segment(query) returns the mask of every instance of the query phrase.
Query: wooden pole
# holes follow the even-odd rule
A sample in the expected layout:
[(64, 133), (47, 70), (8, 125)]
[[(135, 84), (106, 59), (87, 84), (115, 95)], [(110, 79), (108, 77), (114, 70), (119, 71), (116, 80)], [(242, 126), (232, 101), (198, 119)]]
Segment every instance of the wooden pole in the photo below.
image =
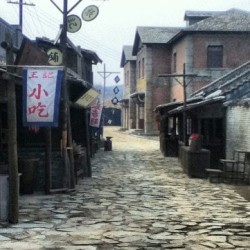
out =
[[(74, 164), (73, 151), (72, 139), (71, 130), (70, 114), (68, 97), (67, 74), (67, 23), (68, 5), (68, 1), (64, 0), (63, 13), (63, 22), (62, 31), (60, 39), (63, 56), (64, 73), (62, 90), (63, 98), (63, 116), (62, 139), (62, 143), (63, 155), (65, 167), (66, 186), (72, 190), (75, 186)], [(69, 149), (69, 161), (68, 158), (68, 150), (66, 149)]]
[(92, 133), (92, 130), (90, 135), (88, 127), (89, 127), (89, 116), (88, 111), (89, 110), (85, 109), (85, 120), (86, 134), (85, 132), (86, 140), (86, 162), (87, 166), (85, 166), (87, 170), (87, 177), (92, 177), (92, 171), (90, 159), (91, 152), (90, 143), (90, 137)]
[(185, 62), (183, 65), (183, 93), (184, 97), (183, 106), (184, 110), (183, 111), (183, 137), (184, 145), (186, 146), (188, 145), (187, 136), (187, 123), (186, 106), (187, 97), (186, 94), (186, 77)]
[(45, 164), (45, 194), (50, 194), (51, 186), (51, 150), (52, 146), (51, 139), (51, 128), (46, 128), (45, 130), (46, 136), (45, 134), (46, 141)]
[[(10, 74), (9, 79), (7, 86), (7, 93), (8, 99), (7, 103), (8, 139), (8, 153), (9, 175), (9, 222), (13, 224), (18, 223), (19, 211), (19, 182), (18, 167), (17, 144), (17, 139), (16, 116), (16, 98), (15, 83)], [(14, 61), (13, 54), (13, 42), (10, 33), (6, 33), (5, 39), (7, 44), (6, 49), (6, 61), (7, 65), (13, 65)], [(14, 71), (12, 67), (7, 67), (7, 72), (10, 73)]]
[(19, 0), (19, 24), (21, 29), (21, 33), (23, 30), (23, 0)]

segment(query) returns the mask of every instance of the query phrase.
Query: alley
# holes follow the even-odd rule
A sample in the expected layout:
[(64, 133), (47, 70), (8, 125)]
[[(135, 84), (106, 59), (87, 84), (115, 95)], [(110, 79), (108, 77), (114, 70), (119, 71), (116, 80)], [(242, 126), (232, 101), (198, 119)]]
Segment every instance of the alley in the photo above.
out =
[(21, 249), (31, 249), (100, 250), (125, 249), (129, 250), (158, 249), (185, 249), (189, 250), (224, 249), (250, 249), (250, 203), (237, 193), (233, 186), (224, 184), (211, 184), (207, 179), (189, 178), (184, 174), (177, 158), (165, 158), (160, 154), (158, 137), (146, 137), (133, 135), (120, 130), (119, 127), (105, 127), (104, 136), (112, 136), (113, 151), (103, 151), (102, 147), (92, 160), (93, 177), (80, 180), (75, 192), (45, 196), (40, 194), (20, 196), (20, 223), (12, 226), (0, 224), (0, 250)]

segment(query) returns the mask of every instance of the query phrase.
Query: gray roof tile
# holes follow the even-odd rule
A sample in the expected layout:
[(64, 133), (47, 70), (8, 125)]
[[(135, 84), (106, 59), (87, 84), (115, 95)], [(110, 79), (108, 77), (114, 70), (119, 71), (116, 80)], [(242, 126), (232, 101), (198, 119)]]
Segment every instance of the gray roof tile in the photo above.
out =
[(182, 30), (185, 31), (204, 31), (209, 32), (209, 31), (234, 32), (246, 32), (250, 31), (250, 12), (244, 11), (237, 9), (230, 9), (230, 10), (223, 12), (222, 13), (205, 19), (186, 28)]
[(136, 56), (133, 56), (132, 53), (133, 46), (125, 45), (124, 47), (123, 45), (123, 50), (126, 62), (127, 61), (131, 61), (136, 60)]
[(181, 29), (182, 28), (172, 27), (142, 27), (140, 26), (136, 28), (139, 35), (142, 42), (142, 43), (146, 44), (153, 43), (166, 43), (176, 35)]
[(186, 20), (191, 17), (209, 17), (217, 15), (224, 13), (225, 12), (219, 11), (194, 11), (189, 10), (185, 11), (184, 21), (185, 20)]

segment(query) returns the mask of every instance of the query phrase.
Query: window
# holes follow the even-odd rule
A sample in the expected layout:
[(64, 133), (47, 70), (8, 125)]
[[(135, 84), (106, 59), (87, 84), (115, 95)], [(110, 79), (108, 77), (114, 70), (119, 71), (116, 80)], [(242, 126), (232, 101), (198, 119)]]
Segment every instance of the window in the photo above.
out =
[(173, 72), (176, 72), (177, 68), (177, 55), (175, 52), (173, 55)]
[(207, 67), (210, 68), (222, 68), (223, 66), (223, 46), (208, 46), (207, 51)]
[(130, 73), (131, 72), (127, 71), (125, 73), (125, 85), (128, 86), (129, 84), (130, 78), (129, 80)]
[(142, 59), (142, 78), (144, 78), (145, 68), (145, 61), (143, 57)]
[(141, 62), (139, 60), (138, 65), (138, 78), (142, 77), (141, 76)]

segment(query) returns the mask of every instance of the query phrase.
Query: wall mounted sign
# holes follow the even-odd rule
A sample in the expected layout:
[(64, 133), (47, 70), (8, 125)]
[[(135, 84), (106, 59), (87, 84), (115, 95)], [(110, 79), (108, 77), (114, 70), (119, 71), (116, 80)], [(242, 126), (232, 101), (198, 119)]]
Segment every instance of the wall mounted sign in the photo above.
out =
[(57, 66), (62, 64), (62, 61), (63, 57), (62, 52), (58, 49), (52, 48), (47, 51), (48, 58), (48, 62), (50, 65)]
[(82, 15), (82, 19), (85, 21), (91, 21), (95, 19), (98, 15), (99, 13), (99, 9), (98, 7), (94, 5), (89, 5), (91, 6), (88, 6), (83, 10)]
[(71, 33), (74, 33), (80, 30), (82, 23), (81, 18), (76, 15), (69, 15), (67, 18), (67, 31)]

